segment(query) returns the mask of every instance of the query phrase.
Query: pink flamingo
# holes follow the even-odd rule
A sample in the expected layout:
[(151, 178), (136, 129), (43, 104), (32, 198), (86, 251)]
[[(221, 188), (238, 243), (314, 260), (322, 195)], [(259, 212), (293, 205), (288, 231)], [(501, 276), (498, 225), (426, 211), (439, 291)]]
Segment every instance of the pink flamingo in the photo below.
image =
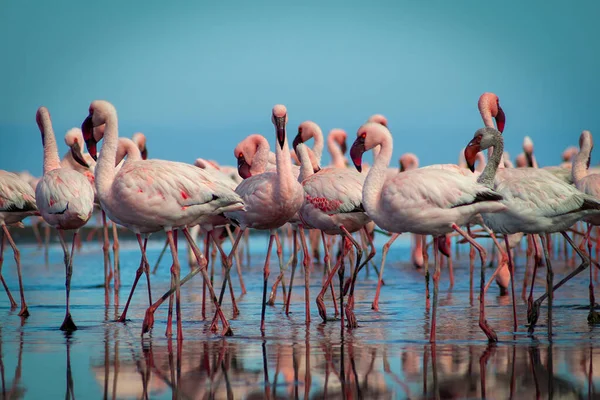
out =
[[(538, 318), (540, 303), (548, 296), (548, 336), (552, 336), (552, 306), (553, 292), (570, 278), (589, 266), (589, 258), (579, 250), (564, 231), (583, 218), (600, 215), (600, 202), (581, 192), (571, 185), (559, 179), (549, 172), (542, 169), (527, 168), (523, 169), (504, 169), (502, 163), (503, 142), (502, 133), (491, 127), (478, 129), (465, 151), (465, 158), (472, 169), (475, 153), (487, 149), (493, 149), (493, 153), (488, 158), (489, 162), (486, 168), (478, 178), (478, 183), (497, 190), (503, 198), (499, 202), (506, 207), (505, 213), (481, 213), (486, 226), (497, 233), (506, 235), (522, 232), (527, 234), (545, 234), (560, 232), (578, 253), (584, 262), (578, 268), (553, 287), (553, 274), (548, 249), (548, 236), (541, 235), (546, 261), (548, 291), (529, 306), (528, 317), (531, 333)], [(512, 273), (512, 261), (509, 257), (509, 264)]]
[[(272, 111), (272, 121), (275, 127), (277, 140), (276, 153), (276, 171), (249, 176), (237, 187), (236, 192), (243, 200), (246, 207), (245, 211), (236, 211), (225, 213), (227, 217), (236, 222), (240, 227), (242, 232), (249, 228), (270, 231), (270, 235), (264, 267), (264, 280), (261, 319), (261, 330), (264, 334), (265, 324), (265, 311), (268, 279), (270, 272), (269, 267), (270, 255), (277, 228), (282, 226), (295, 216), (300, 209), (304, 198), (302, 187), (293, 174), (289, 148), (287, 143), (286, 126), (288, 117), (286, 107), (282, 105), (275, 105)], [(244, 154), (235, 154), (238, 159), (238, 165), (245, 163)], [(245, 169), (241, 168), (240, 175), (244, 176)]]
[(347, 168), (348, 162), (344, 154), (346, 153), (347, 147), (346, 143), (347, 135), (345, 131), (341, 129), (335, 129), (331, 130), (328, 135), (327, 140), (327, 148), (331, 156), (331, 166), (338, 168)]
[[(393, 140), (390, 131), (384, 126), (377, 123), (368, 123), (359, 128), (356, 140), (351, 149), (350, 155), (357, 169), (361, 170), (362, 153), (380, 145), (380, 150), (368, 174), (363, 187), (363, 205), (367, 213), (378, 226), (391, 232), (399, 233), (408, 232), (426, 235), (434, 235), (434, 297), (430, 341), (435, 343), (438, 283), (440, 273), (438, 260), (439, 236), (455, 231), (476, 247), (480, 255), (482, 268), (485, 268), (486, 251), (473, 238), (459, 227), (468, 224), (480, 212), (494, 213), (503, 211), (507, 207), (497, 202), (502, 197), (493, 190), (474, 182), (473, 178), (438, 168), (422, 168), (391, 175), (386, 173), (392, 154)], [(496, 335), (487, 325), (484, 314), (480, 312), (480, 326), (491, 341)]]
[[(329, 267), (329, 257), (325, 234), (334, 235), (341, 235), (355, 247), (357, 252), (357, 259), (351, 280), (350, 293), (348, 301), (352, 308), (354, 283), (361, 268), (375, 255), (374, 246), (370, 242), (372, 251), (361, 265), (362, 249), (351, 234), (365, 228), (365, 226), (370, 220), (362, 207), (362, 189), (365, 176), (350, 169), (332, 167), (321, 169), (313, 174), (309, 158), (308, 150), (304, 142), (312, 138), (322, 141), (322, 133), (317, 124), (311, 123), (304, 125), (304, 129), (300, 129), (294, 141), (294, 146), (301, 159), (303, 175), (302, 184), (305, 194), (305, 200), (300, 211), (300, 217), (303, 223), (307, 226), (321, 231), (323, 244), (325, 251), (325, 261), (329, 274), (317, 298), (317, 305), (322, 319), (326, 322), (326, 311), (323, 299), (324, 295), (334, 276), (342, 264), (341, 257), (332, 271)], [(348, 319), (349, 327), (356, 327), (356, 319)], [(365, 231), (369, 240), (370, 235)], [(343, 292), (340, 297), (343, 301)]]
[(31, 186), (25, 181), (15, 174), (4, 170), (0, 170), (0, 224), (2, 227), (2, 235), (0, 245), (0, 280), (7, 294), (12, 308), (16, 308), (17, 306), (3, 277), (1, 271), (2, 269), (5, 240), (6, 238), (12, 248), (17, 268), (19, 286), (21, 301), (21, 308), (18, 315), (24, 317), (28, 317), (29, 313), (24, 294), (21, 270), (20, 253), (8, 229), (8, 226), (15, 225), (19, 225), (24, 218), (34, 215), (39, 215), (38, 209), (35, 200), (35, 194)]
[[(596, 199), (600, 199), (600, 173), (589, 173), (589, 167), (593, 145), (593, 139), (590, 131), (584, 130), (579, 138), (580, 149), (574, 159), (572, 166), (572, 176), (575, 187), (584, 193), (594, 197)], [(590, 310), (588, 316), (588, 322), (592, 323), (596, 323), (600, 322), (600, 315), (594, 310), (595, 304), (594, 287), (593, 283), (592, 268), (590, 268), (589, 299), (590, 297)], [(591, 252), (592, 244), (590, 240), (590, 234), (593, 226), (600, 226), (600, 215), (594, 215), (583, 220), (588, 224), (587, 233), (585, 239), (587, 243), (589, 257), (591, 258)]]
[[(41, 215), (47, 223), (57, 229), (64, 254), (64, 259), (66, 270), (66, 315), (60, 329), (64, 331), (73, 331), (77, 329), (70, 313), (70, 284), (73, 268), (74, 247), (79, 228), (85, 225), (90, 218), (93, 210), (94, 200), (94, 192), (91, 184), (85, 176), (74, 170), (61, 168), (56, 141), (49, 112), (45, 107), (39, 107), (36, 116), (36, 120), (41, 133), (44, 150), (44, 173), (36, 188), (35, 196), (37, 205)], [(64, 230), (74, 230), (70, 255), (64, 237)]]
[[(97, 155), (96, 143), (104, 137), (104, 140), (96, 168), (96, 188), (103, 209), (111, 220), (127, 228), (136, 234), (147, 274), (149, 265), (142, 239), (142, 234), (146, 235), (162, 230), (166, 232), (174, 262), (171, 270), (176, 296), (177, 332), (178, 341), (183, 339), (180, 305), (180, 295), (179, 264), (173, 231), (181, 228), (190, 243), (188, 227), (210, 220), (229, 210), (243, 208), (243, 203), (239, 196), (225, 186), (216, 181), (212, 181), (206, 172), (201, 169), (189, 164), (154, 159), (125, 162), (118, 172), (115, 167), (118, 139), (118, 119), (114, 106), (107, 101), (95, 100), (90, 104), (88, 116), (81, 125), (88, 151), (93, 158)], [(223, 334), (231, 334), (231, 328), (220, 307), (206, 271), (206, 261), (198, 249), (196, 256), (201, 267), (199, 269), (208, 285), (214, 304), (223, 324)], [(170, 297), (170, 293), (147, 309), (142, 330), (142, 334), (150, 329), (153, 323), (153, 313), (166, 298)], [(106, 128), (101, 135), (92, 129), (104, 124)], [(171, 324), (166, 328), (169, 335)]]

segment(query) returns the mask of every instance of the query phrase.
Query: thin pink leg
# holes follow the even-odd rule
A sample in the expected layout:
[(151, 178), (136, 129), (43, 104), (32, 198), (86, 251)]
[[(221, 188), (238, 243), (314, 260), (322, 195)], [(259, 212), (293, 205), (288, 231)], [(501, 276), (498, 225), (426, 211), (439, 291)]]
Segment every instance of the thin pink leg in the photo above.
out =
[(59, 229), (58, 228), (59, 237), (63, 248), (66, 272), (66, 280), (65, 284), (66, 288), (66, 313), (65, 318), (59, 330), (66, 331), (73, 331), (78, 330), (72, 319), (70, 312), (70, 283), (72, 275), (72, 265), (74, 252), (75, 242), (75, 238), (78, 232), (79, 231), (75, 231), (72, 242), (71, 250), (70, 254), (69, 254), (66, 242), (64, 238), (64, 231)]
[(399, 233), (394, 233), (388, 241), (383, 247), (382, 254), (382, 259), (380, 268), (379, 273), (378, 282), (374, 299), (372, 305), (372, 309), (379, 312), (379, 300), (381, 288), (383, 280), (383, 273), (387, 254), (390, 248), (393, 243), (400, 235)]
[[(323, 231), (320, 231), (324, 250), (324, 264), (326, 267), (324, 277), (331, 273), (331, 261), (329, 248), (325, 234)], [(331, 281), (329, 285), (331, 292), (332, 297), (334, 305), (335, 319), (339, 316), (338, 304), (335, 300), (336, 296), (335, 295), (334, 285)]]
[(510, 272), (511, 290), (512, 299), (513, 319), (513, 328), (514, 332), (518, 332), (518, 324), (516, 312), (516, 305), (514, 285), (514, 266), (512, 258), (511, 250), (509, 246), (508, 235), (505, 234), (504, 237), (505, 244), (507, 251), (509, 271)]
[(267, 295), (267, 291), (268, 279), (270, 272), (269, 266), (270, 260), (271, 251), (275, 235), (275, 231), (271, 231), (264, 267), (264, 273), (263, 296), (262, 302), (261, 321), (261, 326), (260, 328), (262, 333), (264, 334), (265, 328), (265, 316)]
[[(143, 262), (143, 258), (141, 258), (139, 267), (136, 272), (136, 276), (135, 277), (134, 282), (124, 309), (121, 315), (117, 320), (119, 322), (125, 322), (128, 309), (134, 292), (138, 282), (142, 274), (144, 269)], [(143, 249), (145, 250), (147, 243), (147, 238), (144, 239)]]
[(109, 248), (110, 246), (109, 241), (108, 228), (106, 215), (103, 209), (101, 212), (102, 216), (102, 220), (103, 228), (102, 232), (103, 246), (102, 245), (104, 260), (104, 266), (105, 288), (105, 306), (108, 306), (109, 304), (108, 292), (110, 284), (110, 280), (112, 279), (112, 272), (110, 264)]
[[(289, 315), (289, 309), (291, 301), (291, 297), (295, 272), (297, 265), (297, 228), (294, 228), (292, 235), (293, 246), (292, 263), (292, 268), (287, 295), (287, 299), (285, 301), (285, 311), (286, 315)], [(283, 269), (280, 276), (283, 277)], [(279, 281), (282, 279), (278, 277)], [(303, 257), (306, 258), (306, 255)]]
[[(303, 265), (305, 277), (305, 315), (306, 313), (305, 321), (307, 324), (311, 322), (310, 313), (310, 304), (309, 306), (310, 298), (310, 287), (309, 289), (310, 281), (310, 256), (309, 256), (307, 243), (303, 227), (302, 225), (299, 226), (301, 243), (303, 251)], [(291, 292), (291, 286), (290, 289)]]
[(11, 305), (11, 309), (15, 309), (17, 306), (17, 304), (14, 299), (2, 275), (2, 267), (4, 259), (3, 253), (4, 255), (5, 237), (3, 229), (0, 233), (1, 237), (0, 242), (0, 279), (9, 299)]

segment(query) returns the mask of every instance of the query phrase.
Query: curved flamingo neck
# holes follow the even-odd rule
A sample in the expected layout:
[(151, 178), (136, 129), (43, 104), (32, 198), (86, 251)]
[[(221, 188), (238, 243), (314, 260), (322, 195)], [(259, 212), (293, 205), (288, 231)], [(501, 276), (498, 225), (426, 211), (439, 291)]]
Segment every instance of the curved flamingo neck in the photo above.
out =
[(591, 147), (586, 142), (581, 147), (579, 151), (574, 158), (572, 166), (572, 178), (574, 183), (576, 184), (586, 177), (588, 174), (588, 161), (591, 155)]
[(276, 167), (278, 179), (277, 181), (278, 185), (278, 193), (281, 198), (291, 198), (293, 191), (293, 187), (296, 180), (292, 172), (292, 166), (290, 153), (286, 133), (283, 148), (276, 142)]
[(494, 149), (483, 171), (478, 177), (477, 182), (486, 186), (490, 188), (494, 188), (494, 182), (496, 173), (499, 167), (503, 168), (503, 137), (497, 133), (494, 137), (493, 146), (489, 147)]
[[(479, 111), (485, 126), (496, 129), (496, 127), (494, 123), (491, 111), (489, 105), (485, 103), (479, 103)], [(489, 147), (487, 156), (489, 161), (492, 157), (494, 149), (493, 147)], [(504, 161), (502, 157), (500, 160), (499, 168), (502, 169), (504, 168)]]
[(44, 151), (43, 156), (43, 170), (44, 174), (50, 171), (61, 167), (57, 144), (50, 117), (48, 114), (43, 114), (41, 120), (41, 132)]
[(314, 174), (314, 172), (308, 149), (304, 143), (301, 143), (296, 146), (296, 153), (300, 161), (300, 171), (298, 179), (300, 183), (310, 176)]
[(142, 160), (141, 154), (138, 145), (128, 138), (118, 138), (118, 145), (115, 160), (115, 164), (120, 164), (125, 158), (125, 161), (138, 161)]
[(378, 204), (383, 186), (385, 181), (388, 168), (393, 151), (393, 143), (391, 135), (383, 135), (379, 147), (379, 151), (375, 157), (372, 167), (370, 168), (364, 183), (363, 190), (363, 202), (366, 208), (372, 210), (378, 209)]
[(316, 129), (312, 129), (312, 136), (314, 140), (314, 143), (312, 148), (312, 152), (314, 156), (316, 159), (317, 164), (321, 165), (321, 161), (324, 145), (324, 139), (323, 134), (320, 128), (314, 128)]
[(264, 137), (259, 135), (255, 135), (252, 139), (252, 143), (256, 146), (256, 151), (252, 160), (250, 171), (252, 175), (260, 174), (266, 171), (269, 161), (269, 157), (271, 153), (268, 141)]
[(109, 196), (116, 171), (116, 160), (118, 148), (118, 120), (116, 111), (112, 111), (107, 113), (104, 132), (103, 142), (97, 162), (95, 172), (96, 178), (95, 182), (98, 195), (101, 200), (105, 201)]
[[(329, 135), (327, 139), (327, 147), (330, 154), (331, 154), (333, 166), (337, 168), (345, 168), (346, 166), (345, 158), (333, 135)], [(315, 148), (316, 146), (316, 140), (315, 142)], [(320, 156), (319, 161), (320, 163)]]

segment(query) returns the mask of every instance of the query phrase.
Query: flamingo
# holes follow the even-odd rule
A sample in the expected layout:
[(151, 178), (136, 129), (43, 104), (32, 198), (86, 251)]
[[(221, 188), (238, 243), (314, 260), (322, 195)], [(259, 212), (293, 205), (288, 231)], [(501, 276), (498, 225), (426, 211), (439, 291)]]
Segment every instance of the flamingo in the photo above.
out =
[(142, 160), (147, 160), (148, 156), (148, 151), (146, 145), (146, 137), (143, 133), (139, 132), (135, 132), (137, 133), (134, 133), (131, 140), (132, 140), (139, 150), (141, 157)]
[(83, 174), (93, 185), (94, 179), (94, 169), (95, 163), (91, 156), (87, 153), (82, 153), (82, 147), (84, 143), (82, 133), (80, 128), (71, 128), (65, 135), (65, 144), (70, 148), (60, 161), (61, 168), (67, 168), (75, 170)]
[[(585, 193), (597, 199), (600, 199), (600, 173), (589, 173), (589, 167), (593, 145), (593, 140), (592, 135), (589, 131), (585, 130), (580, 135), (579, 143), (580, 149), (574, 159), (572, 166), (572, 177), (576, 188)], [(589, 299), (590, 297), (590, 311), (588, 315), (588, 320), (591, 324), (600, 322), (600, 315), (594, 310), (595, 302), (592, 268), (590, 268)], [(589, 257), (591, 258), (591, 249), (592, 245), (589, 237), (593, 226), (600, 226), (600, 216), (590, 216), (584, 220), (589, 225), (585, 239), (587, 243)]]
[[(351, 169), (331, 167), (320, 170), (313, 175), (305, 141), (314, 138), (316, 143), (322, 140), (322, 133), (318, 125), (312, 123), (304, 125), (305, 129), (300, 129), (294, 141), (295, 148), (301, 159), (302, 171), (307, 171), (307, 176), (303, 176), (302, 183), (304, 190), (305, 200), (300, 210), (300, 217), (305, 225), (321, 231), (325, 255), (325, 261), (329, 274), (317, 298), (317, 304), (320, 316), (326, 322), (326, 311), (323, 300), (324, 295), (335, 274), (340, 267), (342, 262), (341, 257), (332, 271), (328, 266), (329, 258), (325, 234), (334, 235), (341, 235), (355, 247), (357, 252), (356, 266), (352, 275), (348, 303), (352, 306), (355, 280), (361, 268), (375, 255), (374, 248), (371, 243), (372, 251), (361, 265), (362, 249), (351, 234), (365, 228), (370, 219), (365, 213), (362, 204), (362, 189), (365, 176)], [(351, 312), (347, 322), (351, 328), (356, 327), (356, 320)], [(343, 283), (343, 268), (340, 276)], [(365, 231), (369, 239), (369, 233)], [(343, 300), (343, 291), (341, 295)]]
[[(204, 170), (188, 164), (154, 159), (125, 162), (118, 172), (115, 167), (118, 138), (118, 120), (116, 110), (112, 104), (103, 100), (95, 100), (90, 104), (88, 116), (81, 125), (88, 151), (92, 157), (97, 158), (97, 142), (104, 138), (101, 152), (97, 159), (96, 174), (96, 189), (103, 209), (111, 220), (127, 228), (136, 234), (142, 255), (142, 259), (147, 273), (149, 265), (142, 239), (142, 234), (146, 235), (162, 230), (166, 232), (173, 260), (171, 272), (176, 294), (177, 334), (178, 342), (183, 339), (180, 305), (180, 295), (179, 264), (173, 231), (180, 228), (190, 243), (188, 227), (210, 221), (226, 211), (243, 208), (243, 200), (231, 190), (217, 181), (212, 181)], [(233, 333), (220, 307), (206, 271), (206, 261), (198, 249), (196, 256), (204, 279), (208, 286), (214, 304), (223, 324), (223, 335), (229, 335)], [(147, 309), (142, 329), (142, 334), (150, 329), (154, 321), (153, 314), (166, 296)], [(101, 136), (92, 129), (104, 124), (105, 128)], [(167, 328), (167, 334), (170, 334), (170, 323)]]
[[(542, 169), (498, 169), (501, 163), (503, 148), (502, 133), (491, 127), (478, 129), (465, 150), (465, 157), (470, 168), (473, 168), (474, 157), (477, 152), (487, 149), (493, 149), (486, 168), (478, 178), (478, 183), (495, 190), (503, 197), (500, 201), (506, 208), (505, 213), (481, 213), (484, 223), (494, 232), (507, 235), (521, 232), (531, 234), (546, 234), (560, 232), (578, 253), (583, 261), (579, 267), (554, 287), (552, 267), (548, 253), (548, 237), (544, 236), (542, 242), (546, 259), (548, 288), (545, 294), (533, 303), (528, 316), (531, 332), (536, 323), (541, 302), (548, 296), (548, 334), (550, 339), (552, 332), (552, 306), (553, 292), (570, 278), (589, 266), (589, 259), (573, 243), (564, 231), (583, 218), (600, 215), (600, 202), (581, 192), (571, 185), (559, 179), (549, 172)], [(509, 257), (509, 265), (513, 265)]]
[(345, 156), (346, 150), (347, 145), (346, 144), (347, 135), (345, 131), (338, 128), (330, 130), (327, 139), (327, 148), (331, 156), (331, 166), (339, 168), (345, 168), (348, 166), (348, 162)]
[[(276, 153), (276, 171), (249, 176), (236, 188), (236, 193), (243, 199), (246, 209), (237, 211), (226, 212), (225, 216), (236, 222), (239, 226), (242, 232), (249, 228), (271, 231), (264, 266), (264, 280), (260, 330), (264, 333), (265, 325), (265, 313), (268, 279), (270, 272), (269, 267), (270, 255), (277, 228), (282, 226), (295, 216), (300, 209), (304, 198), (302, 187), (293, 173), (289, 148), (287, 143), (286, 126), (288, 117), (285, 105), (278, 104), (272, 108), (272, 121), (275, 127), (277, 140)], [(244, 162), (244, 154), (236, 154), (238, 165)], [(240, 175), (244, 176), (241, 170)]]
[(33, 188), (25, 181), (15, 174), (4, 170), (0, 170), (0, 224), (2, 227), (2, 237), (0, 243), (0, 280), (7, 294), (12, 308), (18, 307), (1, 273), (2, 268), (5, 239), (7, 239), (13, 250), (14, 258), (16, 263), (21, 301), (21, 308), (18, 315), (22, 317), (26, 317), (30, 316), (25, 299), (21, 270), (20, 253), (8, 229), (8, 226), (15, 225), (19, 225), (24, 218), (34, 215), (39, 215), (38, 209), (35, 200), (35, 194)]
[[(79, 229), (86, 224), (92, 214), (94, 203), (94, 191), (91, 184), (85, 176), (74, 170), (61, 168), (56, 141), (49, 111), (43, 106), (37, 110), (36, 119), (41, 134), (44, 151), (44, 173), (36, 188), (35, 195), (37, 206), (43, 219), (50, 225), (58, 230), (60, 241), (63, 249), (66, 272), (66, 314), (60, 329), (64, 331), (73, 331), (78, 328), (73, 321), (70, 312), (70, 285), (73, 267), (74, 248)], [(70, 255), (64, 237), (64, 230), (74, 230)]]
[[(482, 212), (498, 213), (507, 208), (497, 201), (502, 197), (493, 190), (475, 182), (473, 178), (439, 168), (422, 168), (391, 175), (386, 172), (392, 155), (393, 141), (390, 131), (381, 124), (370, 122), (360, 127), (350, 153), (351, 157), (356, 168), (360, 173), (363, 153), (380, 145), (380, 150), (368, 174), (363, 187), (363, 205), (368, 215), (378, 226), (391, 232), (399, 233), (408, 232), (426, 235), (434, 235), (434, 257), (435, 262), (434, 285), (434, 298), (430, 342), (435, 342), (438, 283), (440, 274), (438, 260), (439, 236), (455, 231), (476, 247), (480, 254), (482, 269), (485, 265), (486, 251), (473, 238), (460, 228), (471, 221), (476, 215)], [(488, 326), (483, 312), (480, 312), (479, 325), (491, 341), (496, 336)]]

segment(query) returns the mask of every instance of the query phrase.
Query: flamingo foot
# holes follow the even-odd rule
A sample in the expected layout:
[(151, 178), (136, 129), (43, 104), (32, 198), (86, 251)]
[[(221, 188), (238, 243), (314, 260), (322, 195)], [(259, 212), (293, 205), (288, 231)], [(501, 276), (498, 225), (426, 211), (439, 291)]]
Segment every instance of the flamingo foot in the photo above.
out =
[(211, 332), (217, 332), (218, 328), (218, 325), (216, 319), (211, 323), (209, 330), (210, 329)]
[(149, 332), (152, 328), (154, 324), (154, 310), (151, 309), (153, 308), (148, 308), (146, 311), (145, 317), (142, 326), (142, 335), (145, 333)]
[(283, 277), (283, 273), (281, 273), (276, 279), (273, 285), (270, 293), (269, 298), (266, 304), (270, 306), (274, 306), (277, 292), (278, 286)]
[(528, 318), (529, 326), (528, 331), (530, 335), (534, 332), (535, 326), (539, 317), (539, 311), (541, 303), (542, 302), (540, 302), (536, 300), (533, 304), (531, 310), (531, 312), (528, 312)]
[(358, 327), (357, 321), (351, 305), (348, 302), (345, 307), (345, 311), (347, 322), (347, 326), (349, 329), (353, 329)]
[(25, 318), (29, 317), (30, 315), (29, 310), (28, 312), (28, 307), (25, 305), (24, 307), (23, 305), (18, 315), (19, 316)]
[(600, 323), (600, 314), (594, 310), (591, 310), (588, 315), (587, 320), (589, 324), (596, 324)]
[(127, 319), (126, 320), (126, 316), (127, 315), (123, 314), (116, 320), (116, 322), (125, 323)]
[(379, 311), (378, 299), (377, 299), (375, 300), (374, 300), (372, 304), (371, 309), (377, 312)]
[(233, 336), (233, 332), (230, 326), (228, 325), (223, 329), (222, 334), (222, 336)]
[(239, 309), (236, 304), (234, 304), (232, 312), (233, 312), (233, 317), (237, 317), (240, 313)]
[(480, 327), (487, 337), (489, 343), (496, 343), (498, 340), (496, 332), (491, 328), (487, 322), (487, 320), (483, 320), (485, 321), (479, 323), (479, 327)]
[(319, 295), (316, 300), (316, 302), (319, 314), (325, 324), (327, 322), (326, 309), (323, 299), (324, 298), (320, 295)]
[(61, 331), (71, 332), (77, 330), (77, 328), (74, 322), (73, 321), (70, 313), (67, 313), (63, 322), (60, 328)]

